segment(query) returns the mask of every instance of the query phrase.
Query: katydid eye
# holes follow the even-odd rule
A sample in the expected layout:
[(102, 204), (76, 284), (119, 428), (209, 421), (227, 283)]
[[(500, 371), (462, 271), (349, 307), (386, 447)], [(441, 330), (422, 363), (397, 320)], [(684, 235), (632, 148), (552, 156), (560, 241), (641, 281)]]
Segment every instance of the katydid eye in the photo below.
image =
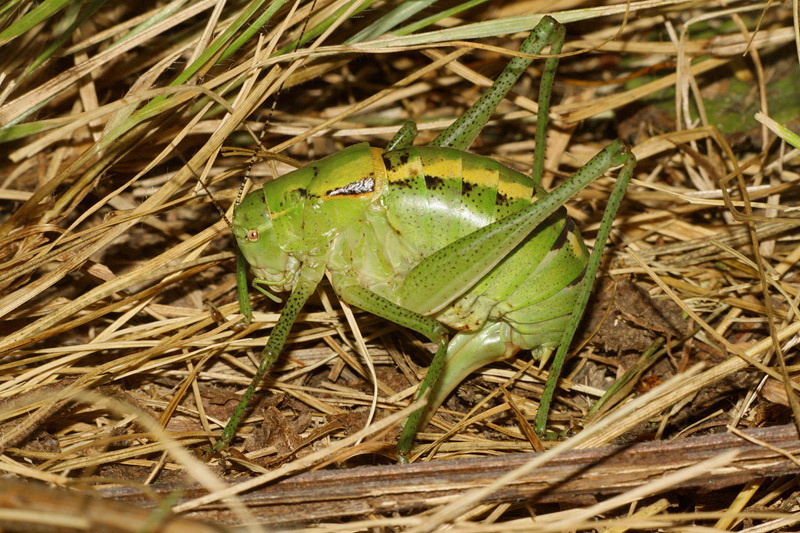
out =
[(260, 237), (260, 232), (256, 229), (252, 229), (248, 231), (247, 236), (248, 241), (253, 242), (254, 242), (258, 241)]

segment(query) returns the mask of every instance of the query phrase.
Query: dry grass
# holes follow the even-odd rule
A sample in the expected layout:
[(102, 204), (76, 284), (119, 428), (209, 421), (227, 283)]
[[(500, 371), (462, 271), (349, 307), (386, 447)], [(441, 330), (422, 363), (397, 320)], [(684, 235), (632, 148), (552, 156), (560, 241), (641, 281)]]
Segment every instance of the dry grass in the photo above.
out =
[[(251, 25), (235, 19), (251, 5), (194, 1), (159, 18), (163, 4), (109, 3), (93, 13), (78, 1), (18, 36), (16, 30), (33, 7), (21, 2), (16, 13), (2, 12), (0, 96), (3, 183), (0, 187), (0, 303), (3, 337), (0, 341), (0, 469), (6, 472), (0, 523), (23, 530), (31, 523), (97, 531), (103, 524), (130, 530), (200, 528), (192, 522), (159, 523), (168, 508), (187, 511), (224, 496), (225, 479), (247, 480), (237, 488), (262, 488), (323, 466), (387, 465), (392, 463), (398, 423), (424, 370), (430, 348), (409, 332), (341, 304), (325, 286), (294, 327), (289, 348), (273, 370), (231, 450), (223, 456), (205, 453), (249, 380), (281, 306), (255, 295), (256, 321), (247, 331), (236, 332), (235, 273), (230, 232), (197, 182), (203, 179), (221, 204), (231, 206), (250, 161), (249, 152), (221, 153), (223, 147), (261, 148), (290, 158), (264, 157), (248, 171), (256, 184), (360, 141), (383, 147), (405, 118), (418, 120), (422, 145), (473, 101), (505, 61), (497, 49), (515, 52), (521, 34), (504, 35), (521, 27), (486, 23), (474, 32), (347, 46), (342, 43), (391, 9), (382, 3), (347, 19), (281, 62), (269, 57), (347, 2), (286, 3), (264, 29), (236, 48), (229, 39), (217, 53), (212, 43), (227, 26), (238, 36)], [(790, 3), (710, 2), (703, 5), (654, 1), (632, 4), (624, 27), (624, 5), (566, 14), (569, 56), (560, 64), (548, 143), (546, 187), (551, 188), (611, 140), (619, 136), (631, 143), (640, 162), (615, 226), (600, 283), (551, 416), (552, 431), (571, 436), (526, 469), (543, 468), (550, 456), (614, 444), (650, 440), (675, 455), (675, 438), (800, 422), (795, 391), (798, 290), (796, 220), (798, 153), (765, 129), (746, 124), (721, 133), (714, 127), (724, 118), (761, 110), (797, 131), (799, 122), (780, 118), (786, 102), (766, 88), (799, 72)], [(797, 487), (792, 479), (756, 481), (755, 477), (797, 472), (788, 459), (713, 495), (676, 489), (731, 475), (730, 456), (715, 453), (653, 486), (642, 472), (634, 492), (613, 483), (616, 500), (504, 495), (523, 471), (459, 485), (443, 470), (420, 470), (452, 484), (450, 491), (406, 507), (378, 488), (363, 493), (347, 514), (315, 516), (317, 530), (410, 529), (423, 532), (453, 521), (456, 531), (662, 528), (698, 526), (760, 531), (791, 527)], [(463, 384), (419, 437), (414, 451), (419, 461), (502, 456), (543, 446), (529, 429), (547, 373), (523, 356), (512, 362), (490, 366)], [(533, 75), (522, 81), (472, 150), (524, 171), (530, 169), (536, 80)], [(524, 15), (590, 7), (591, 2), (529, 0), (474, 8), (416, 33)], [(604, 177), (575, 198), (568, 208), (590, 244), (614, 180)], [(143, 488), (152, 483), (161, 507), (145, 511), (98, 497), (121, 497), (120, 487)], [(234, 497), (207, 519), (228, 523), (254, 520), (255, 506)], [(91, 492), (79, 507), (72, 492), (37, 492), (18, 480), (34, 480)], [(482, 37), (489, 51), (433, 41)], [(293, 513), (264, 521), (301, 523), (312, 518)], [(37, 59), (63, 35), (67, 38), (38, 66)], [(387, 466), (380, 472), (401, 480), (403, 471)], [(615, 381), (601, 408), (588, 411)], [(357, 484), (361, 475), (355, 470), (340, 479)], [(180, 503), (169, 487), (188, 490)], [(734, 89), (743, 82), (751, 88), (740, 95)]]

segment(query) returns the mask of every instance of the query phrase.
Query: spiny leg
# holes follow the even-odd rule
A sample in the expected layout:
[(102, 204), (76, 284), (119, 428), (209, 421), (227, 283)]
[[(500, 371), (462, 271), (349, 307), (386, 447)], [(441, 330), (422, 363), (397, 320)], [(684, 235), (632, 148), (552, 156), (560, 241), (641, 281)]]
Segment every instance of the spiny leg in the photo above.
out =
[[(595, 248), (590, 256), (576, 301), (572, 307), (570, 323), (563, 333), (558, 351), (555, 356), (537, 417), (536, 430), (543, 431), (553, 393), (568, 348), (584, 310), (609, 232), (626, 187), (631, 178), (636, 161), (628, 146), (617, 139), (596, 155), (569, 179), (542, 199), (526, 208), (468, 234), (424, 259), (407, 275), (399, 291), (401, 304), (420, 313), (431, 314), (440, 310), (476, 283), (502, 260), (544, 220), (578, 192), (613, 167), (623, 165), (600, 227)], [(425, 387), (431, 386), (439, 377), (432, 375)]]
[(304, 265), (303, 269), (298, 273), (298, 280), (279, 318), (270, 335), (268, 342), (261, 354), (261, 361), (255, 375), (234, 411), (222, 434), (221, 439), (214, 444), (213, 449), (218, 452), (228, 446), (235, 435), (236, 430), (258, 386), (265, 375), (277, 359), (285, 344), (292, 326), (302, 308), (319, 283), (324, 272), (324, 265)]
[[(427, 317), (396, 304), (353, 282), (338, 287), (337, 291), (344, 300), (357, 307), (424, 335), (432, 342), (437, 343), (437, 350), (424, 378), (414, 396), (414, 401), (420, 399), (429, 388), (438, 381), (446, 359), (449, 334), (446, 328), (433, 318)], [(405, 422), (397, 446), (399, 463), (407, 463), (413, 439), (424, 414), (430, 409), (430, 405), (413, 412)]]
[(565, 27), (559, 23), (554, 27), (549, 55), (545, 62), (540, 79), (540, 88), (538, 98), (538, 109), (537, 124), (534, 138), (535, 144), (531, 177), (537, 184), (541, 184), (544, 163), (546, 144), (546, 136), (553, 85), (559, 60), (558, 54), (561, 53), (565, 39)]
[[(508, 64), (488, 90), (460, 117), (434, 139), (429, 145), (434, 146), (452, 147), (462, 150), (467, 150), (488, 121), (492, 113), (512, 88), (533, 59), (529, 57), (514, 57)], [(554, 48), (554, 53), (560, 52), (564, 39), (565, 31), (563, 26), (550, 16), (544, 16), (520, 46), (520, 52), (533, 55), (538, 54), (548, 43)], [(537, 127), (537, 139), (546, 128), (546, 118), (549, 106), (549, 96), (553, 78), (551, 73), (545, 106), (540, 103), (539, 118), (539, 127)], [(549, 64), (554, 72), (557, 58), (549, 58)], [(544, 76), (541, 83), (544, 88)]]
[[(626, 189), (635, 168), (636, 160), (629, 147), (618, 139), (605, 148), (602, 153), (608, 151), (612, 157), (606, 169), (599, 172), (597, 177), (609, 167), (623, 165), (611, 194), (597, 234), (595, 246), (589, 258), (573, 308), (568, 326), (563, 332), (558, 349), (551, 365), (535, 421), (535, 431), (541, 435), (545, 430), (550, 406), (563, 365), (568, 350), (586, 307), (613, 222)], [(572, 181), (585, 166), (568, 181)]]

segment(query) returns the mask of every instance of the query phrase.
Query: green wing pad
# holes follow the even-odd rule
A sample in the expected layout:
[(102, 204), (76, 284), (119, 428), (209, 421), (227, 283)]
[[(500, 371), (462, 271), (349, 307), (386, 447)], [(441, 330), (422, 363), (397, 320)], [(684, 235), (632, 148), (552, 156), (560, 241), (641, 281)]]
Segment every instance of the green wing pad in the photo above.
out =
[(383, 160), (386, 170), (387, 188), (381, 200), (387, 218), (398, 235), (423, 257), (427, 255), (431, 244), (428, 237), (430, 233), (430, 221), (428, 216), (427, 187), (421, 161), (416, 148), (392, 151), (383, 154)]
[(462, 172), (462, 153), (456, 150), (448, 149), (431, 150), (423, 148), (417, 150), (423, 171), (426, 188), (427, 209), (424, 215), (427, 219), (428, 232), (428, 246), (424, 255), (428, 255), (437, 249), (454, 241), (458, 238), (462, 224), (460, 218), (457, 214), (461, 208)]
[(498, 219), (529, 205), (536, 190), (533, 182), (522, 174), (503, 166), (491, 159), (466, 153), (452, 148), (432, 147), (420, 147), (394, 151), (383, 154), (387, 175), (388, 188), (382, 200), (388, 217), (392, 225), (422, 257), (426, 257), (447, 245)]

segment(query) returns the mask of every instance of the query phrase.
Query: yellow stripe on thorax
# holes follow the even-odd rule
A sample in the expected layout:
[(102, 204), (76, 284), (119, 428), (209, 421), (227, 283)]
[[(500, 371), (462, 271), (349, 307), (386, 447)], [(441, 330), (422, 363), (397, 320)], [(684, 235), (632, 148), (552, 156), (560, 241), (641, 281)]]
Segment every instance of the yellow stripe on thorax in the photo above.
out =
[(374, 198), (379, 198), (385, 191), (391, 178), (389, 177), (382, 155), (384, 151), (379, 148), (371, 147), (371, 152), (373, 164), (375, 184), (374, 189)]
[(515, 199), (519, 198), (527, 200), (531, 199), (532, 187), (530, 186), (526, 186), (519, 182), (509, 181), (501, 179), (498, 185), (498, 193), (505, 196), (510, 199)]

